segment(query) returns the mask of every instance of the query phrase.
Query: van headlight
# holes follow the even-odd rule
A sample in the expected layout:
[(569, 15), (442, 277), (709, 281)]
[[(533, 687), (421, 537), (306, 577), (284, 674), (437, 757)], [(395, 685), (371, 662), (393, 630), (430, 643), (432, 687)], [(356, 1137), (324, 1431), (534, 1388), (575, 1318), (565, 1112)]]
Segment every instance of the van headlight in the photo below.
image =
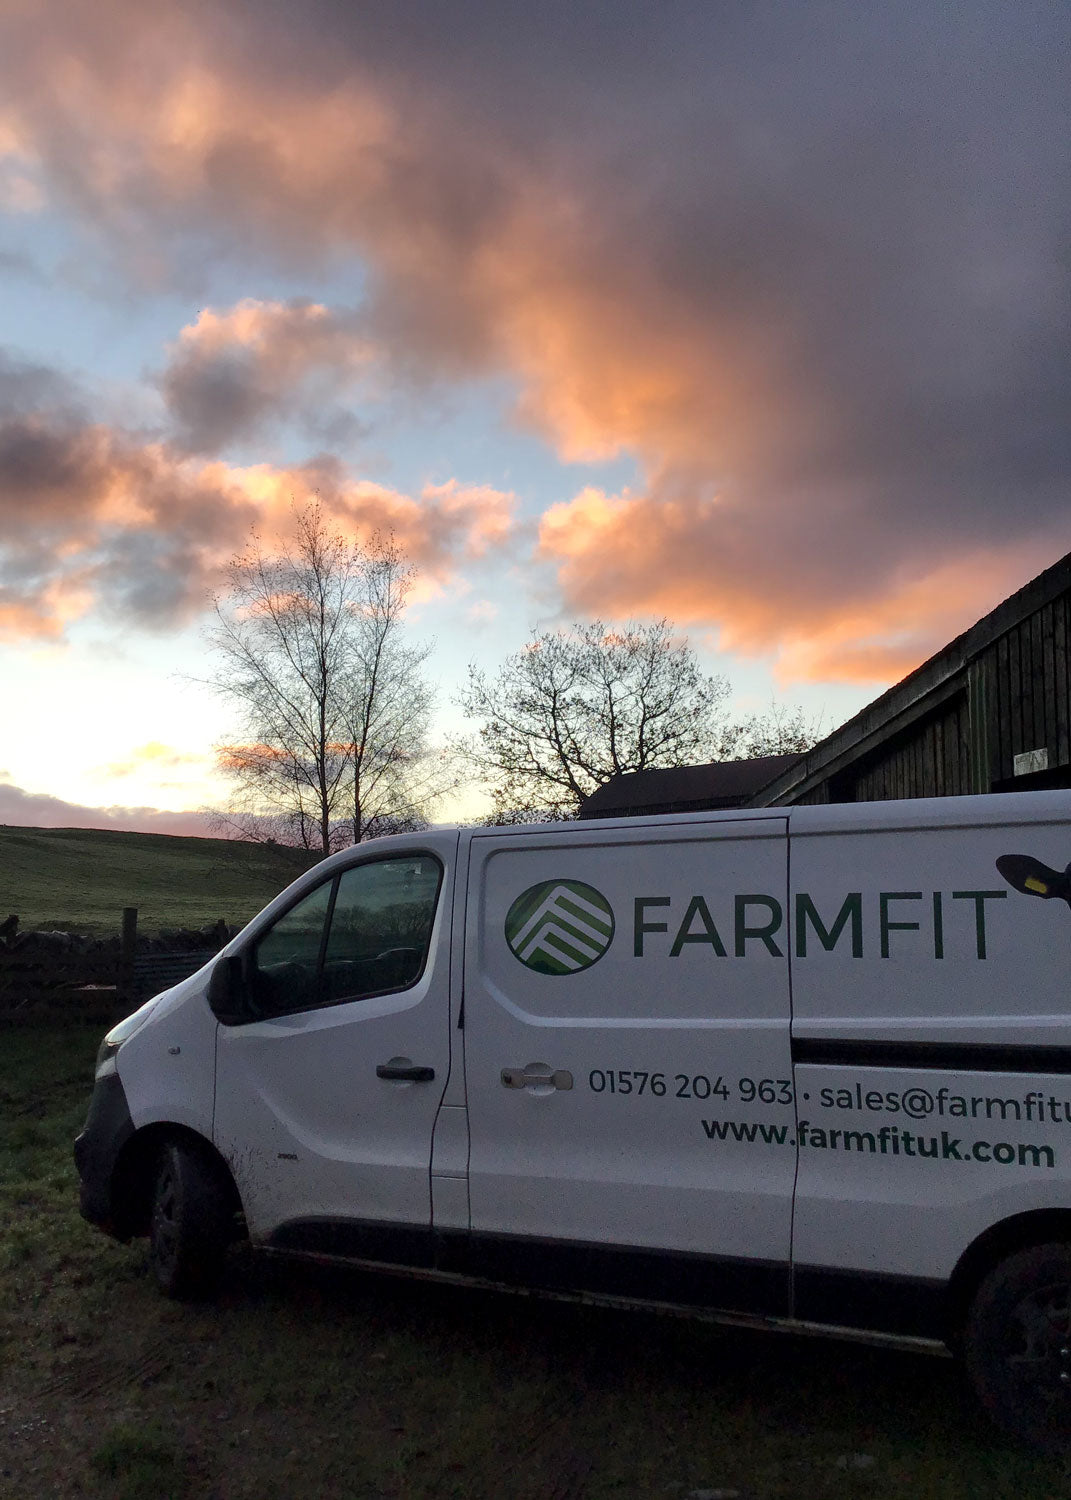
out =
[(122, 1045), (148, 1020), (160, 997), (154, 997), (108, 1031), (98, 1049), (94, 1070), (95, 1076), (100, 1076), (102, 1069), (113, 1070), (106, 1066), (113, 1061)]
[(121, 1040), (114, 1039), (110, 1031), (103, 1039), (97, 1051), (94, 1072), (98, 1075), (104, 1063), (115, 1057), (121, 1044)]

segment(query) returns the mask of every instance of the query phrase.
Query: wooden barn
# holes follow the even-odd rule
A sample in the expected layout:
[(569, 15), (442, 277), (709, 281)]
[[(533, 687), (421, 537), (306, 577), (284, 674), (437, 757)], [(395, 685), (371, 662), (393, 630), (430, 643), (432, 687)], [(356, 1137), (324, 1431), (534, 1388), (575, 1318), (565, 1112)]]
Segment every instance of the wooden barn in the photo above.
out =
[(582, 818), (795, 804), (907, 798), (1071, 786), (1071, 667), (1071, 557), (1069, 553), (805, 754), (637, 773), (613, 778), (589, 797), (580, 814)]
[(1070, 552), (780, 773), (750, 798), (749, 806), (879, 800), (1071, 786), (1071, 693), (1069, 689), (1069, 644), (1071, 640), (1071, 556)]

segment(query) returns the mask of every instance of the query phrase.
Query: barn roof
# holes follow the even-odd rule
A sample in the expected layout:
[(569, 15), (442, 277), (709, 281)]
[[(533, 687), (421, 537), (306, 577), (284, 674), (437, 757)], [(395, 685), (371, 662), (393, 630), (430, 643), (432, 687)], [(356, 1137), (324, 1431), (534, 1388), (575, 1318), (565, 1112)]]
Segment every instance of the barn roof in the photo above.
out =
[(595, 790), (584, 802), (579, 817), (589, 818), (692, 811), (741, 806), (762, 787), (790, 767), (800, 757), (790, 754), (666, 769), (647, 770), (619, 775)]

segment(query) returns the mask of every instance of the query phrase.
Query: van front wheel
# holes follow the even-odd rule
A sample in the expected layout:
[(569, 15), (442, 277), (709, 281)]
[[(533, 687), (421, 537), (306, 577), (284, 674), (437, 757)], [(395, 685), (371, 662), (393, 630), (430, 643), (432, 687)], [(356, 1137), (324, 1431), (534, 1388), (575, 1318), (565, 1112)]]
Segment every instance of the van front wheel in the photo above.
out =
[(1071, 1243), (1053, 1243), (1033, 1247), (1010, 1256), (994, 1268), (980, 1286), (972, 1304), (965, 1329), (963, 1352), (968, 1375), (984, 1408), (997, 1423), (1032, 1446), (1053, 1454), (1071, 1450)]
[(184, 1299), (211, 1295), (219, 1283), (229, 1236), (230, 1203), (222, 1175), (205, 1154), (182, 1141), (168, 1141), (160, 1152), (154, 1184), (149, 1236), (150, 1263), (159, 1288), (170, 1298)]

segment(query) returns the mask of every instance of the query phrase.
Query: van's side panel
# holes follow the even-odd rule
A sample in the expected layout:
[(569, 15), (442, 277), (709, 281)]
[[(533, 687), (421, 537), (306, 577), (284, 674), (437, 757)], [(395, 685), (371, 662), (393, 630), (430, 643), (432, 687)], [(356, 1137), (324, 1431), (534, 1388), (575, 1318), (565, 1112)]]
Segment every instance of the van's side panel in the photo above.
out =
[[(793, 1036), (798, 1107), (799, 1168), (794, 1231), (798, 1315), (830, 1317), (824, 1285), (847, 1322), (844, 1294), (861, 1272), (943, 1285), (966, 1246), (994, 1223), (1035, 1208), (1071, 1207), (1071, 910), (1063, 899), (1037, 899), (1012, 888), (995, 863), (1008, 854), (1028, 855), (1061, 872), (1071, 858), (1067, 799), (1009, 797), (793, 811), (791, 829)], [(845, 1272), (839, 1291), (825, 1272)]]
[[(740, 817), (473, 835), (471, 844), (464, 1028), (471, 1139), (470, 1188), (474, 1250), (489, 1271), (514, 1263), (516, 1275), (666, 1296), (724, 1306), (755, 1305), (786, 1311), (795, 1125), (791, 1096), (784, 816), (763, 814)], [(517, 1261), (518, 1239), (539, 1248)]]

